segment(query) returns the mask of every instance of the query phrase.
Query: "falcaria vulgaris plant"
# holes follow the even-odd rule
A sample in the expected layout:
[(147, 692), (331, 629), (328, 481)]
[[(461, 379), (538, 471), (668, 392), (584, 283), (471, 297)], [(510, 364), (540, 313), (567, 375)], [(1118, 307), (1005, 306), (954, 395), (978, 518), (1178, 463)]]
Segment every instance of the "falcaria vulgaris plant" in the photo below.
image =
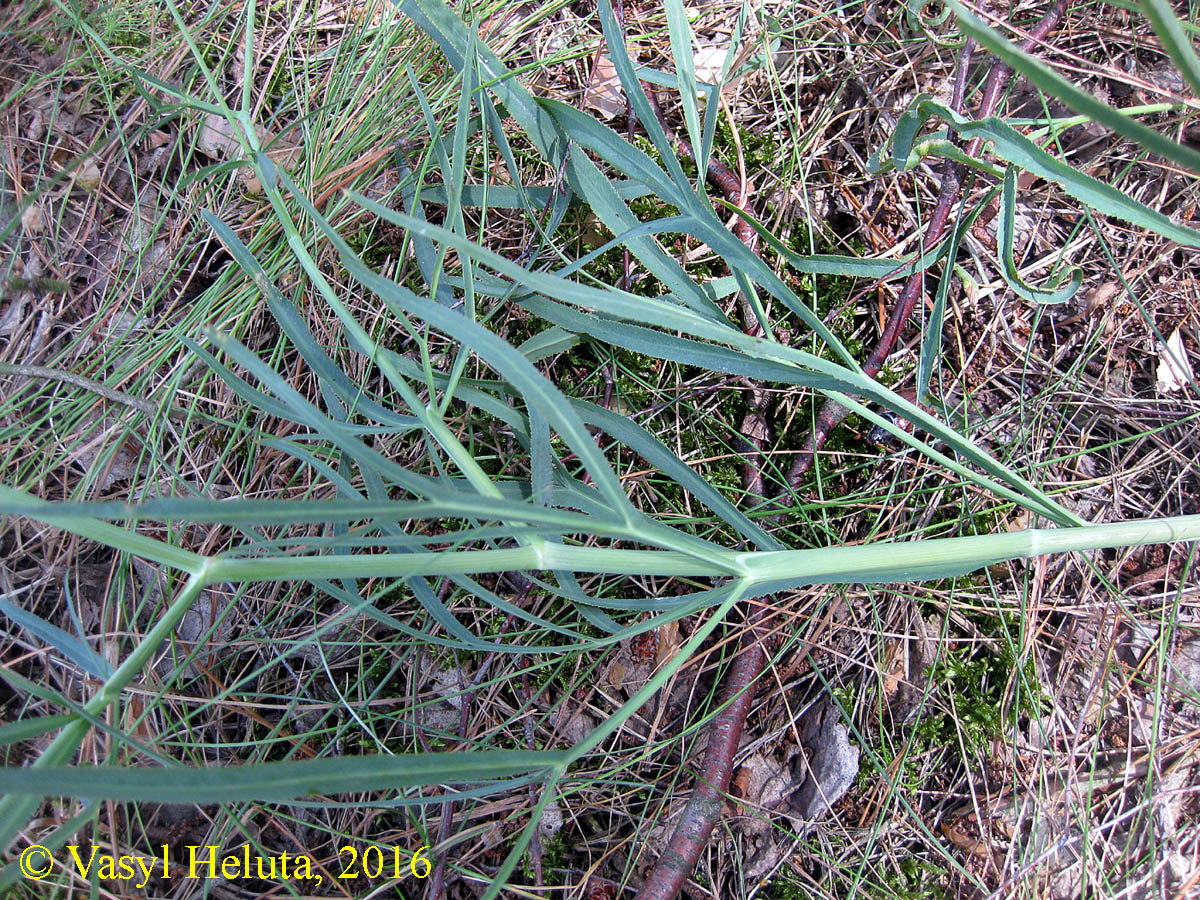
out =
[[(1200, 155), (1088, 97), (1029, 55), (1065, 11), (1056, 2), (1023, 50), (950, 0), (966, 39), (956, 95), (950, 106), (918, 96), (872, 164), (880, 174), (939, 158), (943, 193), (920, 251), (907, 258), (800, 257), (780, 246), (736, 192), (725, 197), (742, 223), (731, 233), (716, 211), (707, 184), (717, 117), (716, 85), (697, 82), (690, 63), (692, 35), (681, 0), (666, 3), (676, 72), (635, 66), (609, 0), (598, 5), (608, 51), (653, 155), (571, 105), (535, 97), (459, 16), (436, 0), (405, 0), (399, 6), (436, 44), (459, 79), (457, 108), (447, 128), (413, 80), (413, 95), (430, 137), (423, 161), (404, 166), (403, 204), (394, 207), (348, 189), (322, 205), (264, 152), (248, 98), (231, 109), (196, 50), (212, 96), (160, 93), (160, 102), (221, 113), (237, 133), (304, 285), (286, 296), (233, 227), (210, 213), (204, 221), (261, 296), (320, 391), (309, 397), (257, 353), (218, 330), (190, 336), (188, 346), (244, 403), (290, 426), (273, 445), (318, 474), (325, 489), (312, 499), (174, 497), (131, 503), (46, 502), (26, 485), (0, 486), (0, 515), (32, 519), (113, 548), (171, 574), (152, 627), (112, 659), (29, 613), (20, 621), (88, 676), (89, 696), (24, 729), (54, 733), (33, 765), (0, 769), (0, 844), (16, 857), (16, 840), (45, 797), (79, 798), (81, 811), (40, 842), (51, 851), (68, 844), (103, 800), (234, 804), (371, 795), (383, 806), (441, 805), (444, 844), (452, 805), (515, 792), (529, 800), (519, 835), (489, 879), (488, 898), (504, 893), (550, 805), (570, 806), (581, 762), (604, 770), (607, 743), (725, 626), (744, 622), (748, 639), (734, 645), (705, 766), (664, 863), (646, 879), (642, 897), (675, 896), (718, 815), (756, 680), (769, 662), (771, 646), (760, 638), (774, 595), (808, 585), (942, 580), (1022, 557), (1200, 538), (1200, 515), (1089, 524), (1016, 469), (999, 461), (946, 421), (874, 380), (889, 348), (860, 361), (756, 250), (758, 241), (774, 247), (799, 272), (905, 283), (888, 332), (893, 340), (940, 271), (920, 363), (920, 400), (929, 392), (953, 265), (971, 214), (951, 220), (962, 183), (977, 177), (995, 186), (980, 207), (998, 201), (998, 267), (1014, 291), (1031, 302), (1059, 302), (1080, 287), (1071, 267), (1046, 287), (1022, 282), (1012, 258), (1017, 174), (1051, 180), (1083, 205), (1195, 248), (1200, 235), (1060, 161), (996, 115), (997, 98), (1011, 69), (1078, 111), (1196, 172)], [(207, 588), (301, 581), (373, 630), (486, 659), (559, 657), (602, 649), (686, 616), (694, 619), (689, 637), (616, 712), (571, 745), (544, 749), (476, 743), (442, 749), (263, 759), (210, 768), (153, 753), (113, 725), (162, 647)], [(738, 504), (694, 471), (669, 444), (625, 415), (574, 397), (541, 363), (588, 342), (725, 376), (757, 422), (766, 420), (765, 391), (817, 391), (829, 402), (791, 473), (771, 473), (749, 427), (743, 500)], [(1024, 531), (826, 546), (786, 546), (773, 526), (792, 508), (807, 467), (845, 411), (853, 411), (996, 503), (1022, 506), (1039, 525)], [(706, 512), (707, 529), (677, 524), (631, 501), (613, 462), (618, 449), (634, 454)], [(391, 278), (367, 264), (337, 225), (369, 216), (404, 233), (421, 279)], [(585, 277), (589, 266), (614, 248), (624, 248), (663, 290), (650, 297)], [(506, 255), (488, 247), (479, 224), (496, 208), (524, 213), (538, 231), (525, 253)], [(665, 233), (689, 235), (726, 260), (730, 276), (702, 283), (655, 238)], [(615, 237), (576, 259), (547, 251), (582, 206)], [(1200, 65), (1164, 2), (1143, 5), (1192, 87), (1200, 87)], [(1000, 60), (972, 117), (963, 102), (970, 55), (984, 50)], [(336, 264), (406, 341), (399, 347), (334, 284)], [(553, 175), (553, 184), (522, 184), (511, 122)], [(474, 140), (503, 162), (507, 177), (479, 185), (467, 179)], [(225, 525), (230, 539), (216, 552), (187, 547), (183, 522)], [(653, 97), (658, 89), (679, 94), (687, 147), (660, 122)], [(318, 340), (296, 298), (306, 294), (340, 330), (337, 352)], [(490, 326), (501, 307), (517, 307), (537, 328), (514, 343)], [(76, 763), (79, 746), (100, 727), (113, 750), (101, 766)], [(817, 354), (776, 337), (782, 318), (814, 335), (828, 352)], [(498, 633), (473, 628), (463, 597), (505, 620)], [(677, 212), (646, 222), (629, 208), (640, 197), (654, 197)], [(687, 589), (662, 597), (640, 587), (647, 577), (670, 578)], [(502, 463), (480, 450), (500, 430), (513, 454)], [(372, 379), (351, 378), (338, 354), (357, 356)], [(245, 5), (246, 53), (254, 47), (255, 5)], [(403, 456), (379, 450), (393, 440), (423, 449)], [(446, 212), (437, 224), (425, 214), (430, 203)], [(684, 156), (694, 158), (702, 174), (685, 172)]]

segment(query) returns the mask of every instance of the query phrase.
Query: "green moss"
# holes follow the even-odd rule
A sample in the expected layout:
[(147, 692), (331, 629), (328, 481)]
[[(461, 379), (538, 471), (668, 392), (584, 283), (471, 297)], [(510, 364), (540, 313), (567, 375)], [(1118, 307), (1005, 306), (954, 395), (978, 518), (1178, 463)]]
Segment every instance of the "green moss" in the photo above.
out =
[(930, 681), (953, 698), (953, 705), (941, 714), (928, 717), (918, 724), (917, 733), (926, 745), (948, 744), (955, 741), (956, 735), (960, 735), (969, 750), (983, 750), (991, 738), (1001, 730), (1003, 719), (1000, 701), (1008, 675), (1001, 656), (979, 647), (975, 651), (960, 649), (945, 652), (927, 674)]
[[(737, 134), (746, 168), (748, 172), (756, 172), (773, 169), (781, 162), (783, 147), (775, 135), (767, 133), (758, 133), (740, 127)], [(718, 155), (724, 157), (731, 167), (738, 165), (737, 146), (727, 117), (721, 116), (718, 120), (715, 130), (713, 146)]]
[[(895, 860), (895, 868), (884, 872), (881, 883), (876, 883), (865, 877), (855, 877), (853, 885), (853, 896), (869, 900), (941, 900), (949, 896), (943, 886), (946, 879), (947, 870), (911, 854), (901, 854)], [(813, 900), (816, 896), (838, 896), (826, 890), (816, 895), (810, 885), (783, 876), (774, 880), (761, 895), (768, 900)]]
[[(1014, 654), (1020, 627), (1014, 615), (1006, 613), (977, 613), (969, 615), (983, 634), (993, 639), (986, 644), (974, 643), (945, 650), (927, 673), (928, 681), (948, 697), (941, 712), (924, 719), (917, 727), (918, 738), (924, 746), (937, 746), (955, 742), (959, 735), (969, 750), (984, 751), (991, 739), (1005, 731), (1014, 716), (1043, 714), (1048, 701), (1039, 688), (1032, 658), (1021, 660)], [(1018, 668), (1021, 674), (1014, 680), (1014, 689), (1009, 693), (1008, 686)], [(1004, 706), (1007, 698), (1012, 705)]]
[(544, 871), (566, 868), (570, 858), (571, 844), (567, 841), (566, 829), (562, 829), (551, 837), (542, 841), (542, 862)]
[(383, 647), (372, 654), (371, 660), (364, 660), (364, 676), (367, 683), (376, 685), (390, 681), (396, 670), (396, 663), (390, 652)]
[(377, 269), (383, 266), (396, 249), (383, 241), (373, 225), (369, 224), (353, 233), (344, 236), (346, 242), (357, 256), (370, 268)]
[(902, 854), (896, 861), (896, 869), (885, 875), (882, 896), (904, 900), (940, 900), (949, 896), (943, 886), (948, 874), (946, 869), (911, 854)]

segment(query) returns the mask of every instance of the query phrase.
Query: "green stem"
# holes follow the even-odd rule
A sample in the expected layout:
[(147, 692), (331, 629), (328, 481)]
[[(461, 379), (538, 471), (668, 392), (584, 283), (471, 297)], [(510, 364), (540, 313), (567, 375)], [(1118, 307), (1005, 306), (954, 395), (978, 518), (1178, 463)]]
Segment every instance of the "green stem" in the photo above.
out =
[[(97, 692), (84, 706), (84, 710), (93, 717), (99, 716), (110, 703), (117, 699), (126, 686), (138, 676), (164, 641), (172, 635), (184, 616), (196, 601), (205, 585), (212, 580), (207, 564), (190, 576), (182, 591), (159, 620)], [(42, 797), (12, 794), (0, 799), (0, 848), (7, 847), (26, 824), (42, 801)], [(38, 768), (68, 764), (90, 729), (90, 723), (81, 718), (63, 728), (32, 765)]]
[(714, 552), (708, 560), (674, 551), (643, 551), (571, 546), (553, 543), (480, 551), (359, 554), (348, 556), (312, 556), (261, 558), (217, 558), (212, 561), (212, 571), (216, 580), (234, 582), (457, 575), (491, 572), (562, 570), (593, 573), (709, 577), (744, 575), (737, 565), (737, 554), (730, 551)]
[(793, 584), (833, 583), (850, 580), (866, 583), (914, 581), (972, 571), (1001, 561), (1057, 553), (1170, 542), (1200, 540), (1200, 514), (1159, 519), (1148, 519), (1056, 529), (1032, 529), (1007, 533), (916, 541), (833, 547), (817, 550), (740, 553), (738, 561), (753, 582), (787, 581)]
[(1001, 561), (1056, 553), (1185, 540), (1200, 540), (1200, 515), (1053, 529), (1036, 529), (1000, 534), (786, 551), (713, 551), (706, 559), (676, 551), (615, 549), (552, 544), (483, 551), (361, 554), (341, 557), (309, 556), (258, 559), (218, 558), (211, 561), (210, 571), (214, 580), (236, 582), (453, 575), (488, 572), (560, 570), (609, 574), (633, 574), (687, 577), (742, 577), (753, 588), (822, 583), (879, 583), (928, 580), (967, 573)]

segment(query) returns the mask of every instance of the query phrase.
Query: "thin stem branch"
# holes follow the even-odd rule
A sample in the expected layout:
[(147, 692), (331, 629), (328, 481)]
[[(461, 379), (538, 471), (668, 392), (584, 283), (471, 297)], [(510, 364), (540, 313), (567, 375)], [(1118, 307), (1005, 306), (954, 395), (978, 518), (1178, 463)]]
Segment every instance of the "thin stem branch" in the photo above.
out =
[[(754, 606), (721, 693), (722, 705), (710, 724), (708, 742), (692, 794), (682, 812), (666, 848), (638, 894), (639, 900), (671, 900), (678, 895), (698, 860), (721, 813), (722, 801), (733, 775), (734, 759), (756, 691), (757, 682), (767, 663), (766, 636), (761, 627), (771, 603)], [(760, 498), (766, 495), (762, 467), (763, 455), (769, 436), (767, 391), (757, 382), (743, 378), (748, 396), (747, 411), (740, 430), (745, 445), (738, 449), (744, 454), (743, 485), (748, 497)], [(706, 177), (743, 211), (749, 212), (749, 183), (710, 153)], [(697, 155), (689, 142), (673, 134), (660, 109), (653, 90), (643, 85), (648, 100), (665, 133), (670, 134), (680, 153), (696, 161)], [(740, 302), (744, 331), (752, 336), (764, 334), (768, 324), (756, 315), (748, 297), (742, 296)], [(757, 252), (758, 237), (745, 218), (737, 217), (733, 231), (752, 252)]]
[[(638, 892), (638, 900), (675, 900), (696, 865), (718, 819), (733, 771), (733, 762), (755, 694), (755, 685), (768, 661), (761, 626), (770, 604), (761, 604), (752, 613), (722, 692), (722, 707), (710, 725), (709, 740), (693, 792), (678, 821), (666, 849)], [(749, 496), (765, 497), (761, 461), (767, 435), (767, 395), (760, 385), (747, 383), (751, 398), (743, 429), (748, 459), (743, 478)], [(872, 378), (879, 372), (923, 291), (923, 274), (914, 274), (907, 282), (876, 347), (863, 369)], [(948, 160), (942, 165), (940, 193), (922, 244), (922, 253), (930, 249), (941, 237), (962, 188), (958, 167)], [(789, 487), (796, 487), (830, 433), (849, 411), (831, 400), (824, 405), (814, 430), (788, 476)], [(745, 182), (711, 157), (707, 177), (744, 211), (747, 200)], [(974, 43), (968, 40), (958, 62), (952, 107), (961, 111)], [(1039, 41), (1061, 16), (1066, 0), (1058, 0), (1034, 33)], [(754, 251), (756, 237), (746, 221), (739, 219), (735, 229), (744, 243)], [(666, 133), (671, 135), (651, 90), (645, 92)], [(693, 149), (684, 139), (673, 138), (681, 154), (696, 159)], [(999, 95), (998, 87), (984, 97), (989, 105), (981, 114), (990, 115)], [(760, 324), (745, 313), (744, 329), (753, 335)]]
[[(924, 294), (924, 271), (910, 276), (894, 306), (888, 322), (863, 370), (871, 377), (875, 377), (893, 350), (900, 332), (911, 316), (918, 301)], [(813, 428), (788, 473), (787, 480), (792, 491), (798, 488), (831, 433), (850, 414), (847, 408), (830, 399), (823, 404)], [(927, 252), (940, 240), (948, 222), (950, 212), (962, 191), (961, 168), (947, 159), (941, 169), (941, 188), (922, 243), (922, 253)], [(1009, 66), (997, 61), (988, 72), (976, 118), (985, 118), (994, 114), (1011, 72)], [(1066, 9), (1066, 0), (1057, 0), (1020, 47), (1027, 51), (1038, 45), (1060, 20)], [(968, 40), (959, 61), (952, 104), (954, 111), (960, 112), (963, 104), (965, 80), (975, 42)], [(980, 140), (973, 140), (967, 147), (967, 155), (976, 155), (981, 145)]]
[[(29, 365), (0, 362), (0, 375), (5, 375), (40, 379), (70, 384), (153, 417), (158, 416), (161, 410), (159, 404), (118, 391), (92, 379), (68, 371), (37, 365)], [(169, 406), (166, 410), (167, 417), (176, 421), (185, 421), (189, 414), (186, 410)]]

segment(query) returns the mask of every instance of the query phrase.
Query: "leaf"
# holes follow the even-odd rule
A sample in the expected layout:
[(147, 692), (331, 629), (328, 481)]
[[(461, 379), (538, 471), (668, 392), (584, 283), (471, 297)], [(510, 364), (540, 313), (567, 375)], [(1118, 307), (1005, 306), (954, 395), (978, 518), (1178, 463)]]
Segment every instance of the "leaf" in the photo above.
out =
[(1200, 96), (1200, 63), (1190, 40), (1184, 33), (1182, 25), (1169, 4), (1164, 0), (1141, 0), (1141, 10), (1150, 21), (1164, 48), (1196, 96)]
[(1014, 292), (1023, 298), (1041, 304), (1058, 304), (1066, 301), (1075, 295), (1082, 283), (1083, 274), (1078, 266), (1070, 266), (1067, 271), (1068, 283), (1062, 288), (1057, 287), (1063, 276), (1055, 279), (1048, 288), (1042, 289), (1035, 288), (1022, 281), (1014, 256), (1014, 238), (1016, 215), (1016, 188), (1017, 178), (1015, 165), (1006, 168), (997, 225), (998, 245), (1002, 264), (1001, 273), (1005, 281)]
[(0, 726), (0, 746), (6, 746), (56, 730), (76, 720), (76, 716), (65, 714), (58, 714), (18, 720)]
[(537, 362), (549, 356), (565, 352), (578, 344), (581, 339), (578, 334), (564, 329), (558, 326), (553, 326), (526, 339), (517, 349), (532, 362)]
[[(685, 123), (690, 143), (696, 155), (697, 171), (701, 173), (707, 172), (710, 147), (706, 145), (701, 129), (695, 86), (696, 78), (694, 67), (694, 38), (682, 0), (665, 0), (671, 46), (676, 68)], [(699, 187), (703, 193), (705, 178), (702, 173), (697, 179)]]
[(1200, 173), (1200, 152), (1175, 142), (1154, 130), (1127, 118), (1109, 106), (1081, 90), (1040, 62), (1002, 38), (956, 0), (945, 0), (958, 18), (962, 30), (1040, 89), (1060, 100), (1069, 107), (1135, 142), (1144, 148), (1176, 162), (1193, 172)]
[(281, 801), (375, 790), (394, 790), (438, 784), (483, 784), (491, 790), (510, 790), (516, 778), (518, 784), (544, 777), (561, 765), (565, 754), (553, 751), (514, 751), (509, 750), (345, 757), (200, 768), (186, 767), (103, 767), (91, 766), (0, 768), (0, 793), (22, 795), (203, 804), (250, 801)]
[[(912, 109), (921, 123), (933, 116), (943, 119), (965, 138), (978, 138), (992, 143), (992, 150), (997, 156), (1040, 177), (1057, 183), (1069, 194), (1097, 211), (1142, 227), (1187, 246), (1200, 247), (1200, 232), (1177, 224), (1168, 217), (1129, 197), (1115, 188), (1079, 171), (1048, 153), (998, 117), (974, 120), (959, 114), (922, 94), (913, 102)], [(947, 141), (939, 141), (925, 148), (931, 153), (949, 157), (991, 174), (994, 168), (964, 154)], [(919, 160), (908, 143), (916, 132), (910, 128), (901, 133), (898, 126), (894, 140), (894, 155), (907, 167), (915, 166)], [(1137, 126), (1152, 136), (1162, 137), (1144, 126)], [(1113, 111), (1114, 116), (1123, 123), (1132, 124), (1122, 116)], [(1188, 151), (1193, 154), (1200, 166), (1200, 153)]]
[[(482, 79), (546, 159), (561, 159), (561, 147), (567, 137), (554, 119), (520, 82), (486, 46), (479, 45), (477, 57)], [(638, 225), (639, 221), (622, 198), (622, 193), (604, 176), (586, 154), (570, 153), (564, 171), (573, 193), (587, 197), (591, 208), (611, 232), (620, 234)], [(678, 261), (650, 238), (630, 242), (630, 248), (642, 263), (681, 302), (718, 320), (724, 318), (720, 311), (688, 275)], [(436, 41), (452, 66), (459, 70), (464, 63), (462, 51), (471, 32), (456, 14), (438, 0), (401, 0), (400, 8)], [(580, 112), (589, 129), (604, 129), (603, 125)], [(640, 152), (626, 143), (627, 152)], [(572, 134), (573, 139), (580, 140), (580, 134)]]
[[(599, 0), (597, 9), (609, 50), (624, 90), (643, 128), (662, 157), (666, 169), (678, 192), (691, 192), (691, 184), (684, 172), (669, 139), (650, 106), (633, 67), (625, 41), (624, 32), (617, 20), (613, 10), (611, 0)], [(687, 57), (690, 63), (690, 46)]]
[[(934, 366), (940, 355), (946, 305), (955, 267), (947, 263), (939, 279), (933, 306), (926, 324), (918, 364), (916, 398), (919, 403), (924, 403), (927, 396)], [(969, 226), (967, 216), (963, 216), (960, 203), (960, 212), (948, 242), (948, 258), (951, 262), (956, 259), (961, 241)]]
[(1158, 354), (1159, 358), (1156, 374), (1156, 387), (1160, 395), (1184, 390), (1188, 384), (1195, 384), (1195, 376), (1182, 339), (1182, 331), (1177, 328), (1166, 341), (1165, 345), (1158, 343)]
[(598, 57), (585, 93), (584, 108), (596, 111), (605, 119), (611, 119), (624, 113), (626, 106), (625, 98), (616, 69), (609, 56), (602, 53)]
[(354, 383), (328, 356), (316, 341), (302, 317), (269, 279), (259, 263), (230, 227), (207, 210), (201, 210), (201, 215), (214, 231), (240, 268), (250, 277), (264, 294), (271, 311), (285, 333), (316, 375), (327, 385), (354, 411), (399, 430), (418, 427), (419, 423), (414, 417), (400, 415), (365, 395), (362, 387)]
[[(353, 277), (365, 286), (375, 291), (382, 300), (397, 312), (418, 315), (422, 320), (471, 346), (478, 356), (492, 365), (520, 390), (529, 403), (542, 406), (542, 411), (564, 440), (586, 465), (600, 491), (628, 522), (648, 520), (643, 514), (633, 508), (614, 473), (565, 399), (549, 380), (510, 344), (458, 313), (440, 306), (373, 272), (357, 257), (341, 237), (286, 176), (280, 175), (288, 189), (339, 252), (342, 260)], [(459, 242), (456, 235), (392, 212), (401, 221), (463, 247), (470, 246), (469, 242)], [(358, 202), (378, 212), (380, 208), (358, 196)], [(524, 271), (504, 260), (503, 267)], [(493, 254), (489, 258), (503, 258)]]
[(70, 634), (39, 616), (0, 597), (0, 611), (24, 629), (56, 650), (69, 661), (87, 673), (98, 678), (108, 678), (113, 672), (113, 667), (108, 665), (108, 661), (76, 636)]
[(656, 438), (629, 418), (585, 401), (575, 401), (575, 405), (584, 421), (600, 428), (612, 437), (644, 458), (650, 464), (681, 486), (747, 539), (754, 541), (761, 548), (767, 550), (783, 549), (782, 545), (732, 504), (715, 488), (696, 473)]
[[(98, 811), (95, 804), (91, 802), (84, 802), (76, 814), (60, 824), (49, 835), (39, 835), (40, 844), (53, 854), (71, 841), (80, 829), (94, 820)], [(23, 871), (17, 860), (0, 870), (0, 890), (4, 890), (22, 879), (28, 883), (28, 877)]]

